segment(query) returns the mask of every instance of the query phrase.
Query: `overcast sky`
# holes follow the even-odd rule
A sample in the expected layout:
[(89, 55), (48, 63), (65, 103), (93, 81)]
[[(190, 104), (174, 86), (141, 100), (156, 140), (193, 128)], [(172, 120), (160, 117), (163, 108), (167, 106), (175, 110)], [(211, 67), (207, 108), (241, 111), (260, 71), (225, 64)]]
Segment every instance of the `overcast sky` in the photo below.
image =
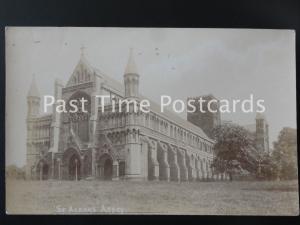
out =
[[(130, 46), (134, 49), (135, 59), (140, 76), (140, 92), (151, 99), (159, 102), (161, 95), (170, 95), (173, 99), (178, 98), (184, 100), (190, 96), (197, 96), (211, 94), (220, 99), (248, 99), (250, 94), (254, 94), (254, 99), (265, 99), (266, 115), (270, 128), (270, 144), (275, 140), (283, 126), (296, 127), (296, 93), (295, 70), (295, 32), (287, 30), (222, 29), (175, 29), (99, 28), (23, 28), (6, 28), (6, 164), (14, 163), (20, 166), (25, 165), (26, 143), (26, 115), (27, 111), (26, 96), (34, 73), (41, 95), (49, 94), (53, 95), (55, 78), (59, 78), (66, 84), (80, 57), (80, 47), (85, 45), (85, 55), (90, 64), (117, 80), (123, 82), (123, 73), (127, 62)], [(255, 122), (255, 113), (244, 113), (239, 111), (235, 113), (221, 115), (223, 120), (231, 120), (242, 125), (250, 124)]]

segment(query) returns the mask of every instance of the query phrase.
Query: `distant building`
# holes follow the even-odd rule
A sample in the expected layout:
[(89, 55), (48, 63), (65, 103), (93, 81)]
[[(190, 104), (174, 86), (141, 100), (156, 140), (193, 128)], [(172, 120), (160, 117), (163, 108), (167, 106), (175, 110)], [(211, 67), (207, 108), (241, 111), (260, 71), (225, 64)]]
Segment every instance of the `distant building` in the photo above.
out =
[[(219, 100), (217, 99), (212, 95), (205, 95), (207, 96), (191, 97), (186, 100), (194, 99), (196, 101), (195, 105), (201, 99), (206, 101), (202, 103), (202, 113), (199, 107), (195, 107), (197, 108), (196, 112), (192, 113), (187, 113), (187, 120), (192, 123), (201, 128), (205, 133), (208, 137), (212, 138), (213, 134), (212, 135), (213, 128), (221, 124), (221, 120), (219, 108)], [(216, 102), (212, 101), (210, 107), (212, 109), (211, 111), (208, 108), (208, 104), (211, 100), (217, 100)], [(217, 111), (216, 112), (212, 112), (213, 109), (213, 111)], [(187, 108), (190, 109), (190, 107)]]
[(266, 119), (264, 115), (260, 113), (257, 113), (255, 120), (256, 120), (256, 123), (242, 126), (246, 129), (252, 134), (253, 134), (255, 141), (257, 149), (262, 153), (269, 153), (269, 126)]

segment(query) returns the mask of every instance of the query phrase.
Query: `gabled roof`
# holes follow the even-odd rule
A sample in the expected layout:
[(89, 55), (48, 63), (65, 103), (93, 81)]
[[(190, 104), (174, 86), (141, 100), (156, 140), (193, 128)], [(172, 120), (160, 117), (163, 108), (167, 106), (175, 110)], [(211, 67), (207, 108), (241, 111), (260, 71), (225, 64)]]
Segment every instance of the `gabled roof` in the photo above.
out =
[[(87, 73), (91, 76), (93, 76), (94, 72), (93, 68), (91, 67), (83, 54), (81, 54), (80, 58), (71, 76), (68, 81), (66, 87), (71, 86), (77, 84), (78, 80), (77, 76), (79, 72), (81, 75), (83, 71), (87, 71)], [(92, 77), (89, 78), (91, 79), (86, 81), (88, 81), (92, 80)]]

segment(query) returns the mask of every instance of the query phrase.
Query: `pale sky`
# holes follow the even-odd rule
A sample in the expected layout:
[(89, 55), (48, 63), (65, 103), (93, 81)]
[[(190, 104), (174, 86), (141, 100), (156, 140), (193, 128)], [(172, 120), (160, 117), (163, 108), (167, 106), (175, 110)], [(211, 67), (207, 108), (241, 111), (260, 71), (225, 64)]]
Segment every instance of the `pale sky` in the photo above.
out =
[[(27, 111), (26, 96), (34, 73), (41, 95), (53, 95), (54, 89), (54, 81), (57, 77), (66, 84), (80, 57), (80, 47), (85, 45), (85, 57), (93, 67), (97, 68), (118, 81), (123, 82), (123, 74), (128, 59), (129, 49), (133, 47), (135, 59), (140, 76), (140, 92), (145, 96), (158, 102), (161, 95), (169, 95), (174, 99), (186, 100), (187, 97), (211, 94), (220, 99), (247, 99), (253, 93), (255, 99), (265, 99), (266, 115), (270, 128), (270, 148), (277, 137), (280, 130), (285, 126), (296, 128), (295, 36), (295, 32), (290, 30), (223, 29), (205, 29), (119, 28), (10, 28), (6, 28), (6, 163), (24, 166), (26, 158), (26, 115)], [(221, 115), (222, 120), (231, 120), (242, 125), (250, 124), (255, 122), (255, 113), (244, 113), (239, 111), (235, 113)]]

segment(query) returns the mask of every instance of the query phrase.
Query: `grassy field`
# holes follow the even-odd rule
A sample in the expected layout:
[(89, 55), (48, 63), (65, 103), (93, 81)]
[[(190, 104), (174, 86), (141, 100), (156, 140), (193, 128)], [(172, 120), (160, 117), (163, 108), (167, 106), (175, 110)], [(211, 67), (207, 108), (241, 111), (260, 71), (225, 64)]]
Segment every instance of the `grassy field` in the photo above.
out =
[(6, 206), (8, 214), (71, 214), (86, 213), (99, 214), (114, 213), (171, 214), (234, 215), (298, 215), (299, 212), (298, 181), (282, 182), (201, 182), (188, 183), (146, 182), (104, 181), (33, 181), (7, 180), (6, 185)]

